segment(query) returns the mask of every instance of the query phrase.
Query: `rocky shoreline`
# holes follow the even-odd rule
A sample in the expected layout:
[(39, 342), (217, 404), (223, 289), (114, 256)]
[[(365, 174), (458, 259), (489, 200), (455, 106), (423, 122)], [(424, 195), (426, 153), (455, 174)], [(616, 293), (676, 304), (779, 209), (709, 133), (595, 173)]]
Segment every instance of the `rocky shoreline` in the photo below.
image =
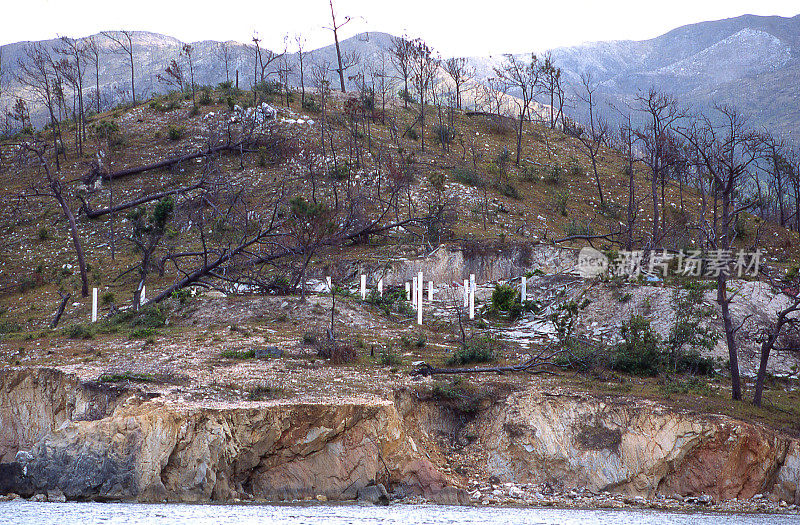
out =
[[(732, 514), (767, 514), (800, 515), (800, 506), (771, 498), (764, 494), (758, 494), (749, 499), (716, 502), (709, 496), (694, 496), (684, 497), (677, 494), (670, 496), (659, 495), (653, 498), (649, 498), (606, 492), (596, 493), (586, 489), (556, 490), (548, 485), (501, 483), (494, 480), (482, 482), (470, 481), (469, 501), (462, 503), (453, 501), (446, 504), (477, 507), (522, 507), (535, 508), (550, 507), (560, 509), (591, 510), (600, 509), (643, 509), (672, 512), (706, 512)], [(416, 496), (407, 496), (400, 493), (388, 493), (382, 484), (370, 487), (349, 503), (373, 505), (419, 505), (444, 504), (439, 500)], [(27, 499), (17, 494), (0, 495), (0, 503), (22, 500), (43, 503), (64, 503), (68, 500), (61, 491), (55, 490), (45, 494), (36, 494)], [(331, 504), (324, 495), (313, 498), (277, 502), (261, 499), (236, 499), (223, 503), (228, 505), (267, 504), (275, 503), (288, 504)], [(336, 504), (348, 503), (340, 501)]]

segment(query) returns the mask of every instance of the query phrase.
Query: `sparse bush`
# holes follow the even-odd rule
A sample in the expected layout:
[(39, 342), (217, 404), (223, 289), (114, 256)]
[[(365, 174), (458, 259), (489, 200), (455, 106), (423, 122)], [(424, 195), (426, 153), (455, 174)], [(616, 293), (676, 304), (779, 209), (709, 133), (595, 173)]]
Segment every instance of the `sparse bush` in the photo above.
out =
[(521, 200), (521, 196), (518, 190), (514, 184), (506, 183), (501, 185), (499, 189), (500, 193), (507, 197), (517, 200)]
[(115, 301), (115, 296), (114, 292), (109, 291), (102, 293), (101, 300), (101, 304), (105, 306), (107, 306), (114, 303)]
[(463, 347), (455, 351), (451, 357), (447, 360), (447, 364), (451, 366), (475, 363), (482, 363), (495, 361), (497, 357), (496, 349), (499, 343), (490, 336), (483, 336), (481, 337), (476, 337), (466, 342)]
[(49, 239), (49, 233), (47, 228), (43, 226), (39, 229), (38, 234), (38, 238), (41, 242), (42, 241)]
[(413, 126), (408, 126), (406, 129), (405, 134), (410, 140), (417, 141), (419, 138), (418, 132), (416, 130)]
[(559, 166), (552, 166), (546, 173), (543, 179), (545, 183), (552, 185), (558, 185), (561, 180), (563, 172), (562, 168)]
[(321, 107), (317, 103), (313, 97), (307, 95), (305, 100), (302, 105), (303, 109), (309, 112), (313, 113), (317, 113), (321, 112)]
[(573, 219), (565, 226), (564, 231), (567, 236), (589, 236), (593, 235), (593, 231), (588, 221), (586, 224), (585, 224)]
[(540, 173), (538, 167), (526, 165), (521, 165), (520, 170), (521, 176), (523, 181), (531, 183), (537, 183), (540, 179)]
[(171, 141), (177, 141), (183, 138), (185, 127), (181, 126), (170, 125), (168, 128), (168, 136)]
[(129, 381), (134, 382), (152, 382), (156, 381), (156, 377), (152, 374), (144, 373), (138, 373), (127, 371), (126, 372), (102, 374), (98, 379), (102, 382), (108, 382), (113, 383)]
[(475, 187), (482, 188), (485, 184), (485, 182), (481, 176), (475, 171), (469, 168), (455, 167), (452, 171), (453, 177), (459, 182), (465, 185)]
[(236, 360), (255, 359), (255, 350), (251, 348), (251, 349), (244, 350), (228, 349), (221, 352), (221, 357), (228, 359), (238, 359)]
[(260, 401), (278, 398), (283, 394), (283, 390), (269, 385), (260, 384), (262, 385), (257, 385), (249, 389), (247, 399), (250, 401)]
[(211, 88), (206, 86), (206, 87), (201, 88), (201, 93), (198, 101), (200, 105), (211, 105), (212, 103), (211, 92)]
[(556, 193), (554, 197), (554, 201), (556, 208), (562, 216), (567, 216), (568, 214), (567, 206), (570, 198), (570, 191), (561, 191)]
[(383, 366), (398, 366), (402, 364), (402, 360), (399, 354), (397, 354), (394, 350), (390, 347), (381, 351), (378, 360), (379, 364)]
[(131, 331), (130, 336), (131, 339), (148, 339), (153, 337), (158, 334), (157, 329), (150, 327), (145, 328), (137, 328)]
[(18, 322), (11, 320), (7, 320), (0, 322), (0, 334), (8, 334), (22, 331), (22, 327)]
[(64, 330), (64, 335), (71, 339), (91, 339), (95, 336), (94, 331), (90, 326), (83, 324), (73, 324)]
[(436, 125), (433, 129), (434, 138), (437, 144), (444, 146), (448, 145), (452, 143), (456, 136), (455, 129), (449, 126), (445, 125)]

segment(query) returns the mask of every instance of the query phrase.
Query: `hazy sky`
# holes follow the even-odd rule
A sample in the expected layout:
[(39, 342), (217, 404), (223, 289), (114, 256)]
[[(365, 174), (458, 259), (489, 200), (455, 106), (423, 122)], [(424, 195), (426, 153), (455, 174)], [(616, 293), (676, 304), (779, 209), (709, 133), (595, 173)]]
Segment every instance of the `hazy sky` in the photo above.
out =
[[(342, 30), (345, 37), (364, 31), (379, 31), (423, 37), (444, 55), (481, 55), (508, 52), (522, 52), (598, 40), (651, 38), (684, 24), (747, 14), (794, 16), (800, 13), (798, 0), (674, 0), (663, 2), (648, 0), (460, 0), (334, 0), (338, 17), (352, 16), (352, 21)], [(0, 0), (0, 43), (51, 38), (58, 35), (83, 36), (107, 29), (147, 30), (171, 35), (185, 41), (209, 39), (249, 41), (254, 31), (258, 31), (266, 45), (274, 48), (281, 45), (282, 35), (304, 34), (311, 48), (329, 44), (332, 36), (324, 27), (330, 24), (329, 0), (133, 0)]]

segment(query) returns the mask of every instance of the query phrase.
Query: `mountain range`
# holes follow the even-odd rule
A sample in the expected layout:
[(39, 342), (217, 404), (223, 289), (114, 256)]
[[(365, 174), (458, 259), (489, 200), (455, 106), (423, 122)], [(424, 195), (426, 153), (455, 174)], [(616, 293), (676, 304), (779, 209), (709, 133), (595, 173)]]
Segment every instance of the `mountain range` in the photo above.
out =
[[(717, 104), (733, 105), (743, 110), (755, 128), (764, 128), (797, 142), (800, 113), (800, 15), (791, 18), (746, 15), (738, 17), (683, 26), (650, 40), (597, 42), (549, 50), (557, 66), (562, 68), (568, 94), (578, 86), (581, 73), (590, 73), (598, 88), (601, 105), (608, 103), (620, 107), (634, 105), (636, 95), (652, 86), (674, 95), (684, 104), (701, 108)], [(171, 59), (178, 57), (183, 43), (173, 37), (147, 32), (136, 32), (133, 37), (136, 62), (137, 95), (168, 90), (158, 78)], [(103, 53), (100, 71), (100, 89), (108, 105), (128, 98), (129, 78), (126, 55), (114, 53), (115, 43), (101, 35), (95, 35)], [(340, 42), (343, 52), (357, 52), (363, 68), (379, 68), (382, 59), (387, 61), (392, 36), (385, 33), (363, 33)], [(217, 54), (219, 43), (212, 41), (192, 42), (196, 83), (214, 85), (226, 78), (225, 68)], [(14, 80), (17, 63), (29, 41), (2, 46), (3, 68), (7, 86), (0, 107), (7, 105), (17, 96), (31, 98)], [(233, 82), (238, 69), (240, 87), (251, 86), (253, 75), (253, 44), (228, 42), (231, 53), (229, 75)], [(468, 57), (478, 80), (493, 76), (493, 68), (503, 62), (503, 56)], [(336, 62), (335, 47), (331, 45), (307, 52), (307, 63)], [(86, 86), (94, 90), (94, 71), (87, 72)], [(296, 66), (291, 78), (297, 83), (299, 73)], [(57, 40), (43, 42), (50, 47), (58, 44)], [(289, 56), (290, 63), (297, 63), (295, 54)]]

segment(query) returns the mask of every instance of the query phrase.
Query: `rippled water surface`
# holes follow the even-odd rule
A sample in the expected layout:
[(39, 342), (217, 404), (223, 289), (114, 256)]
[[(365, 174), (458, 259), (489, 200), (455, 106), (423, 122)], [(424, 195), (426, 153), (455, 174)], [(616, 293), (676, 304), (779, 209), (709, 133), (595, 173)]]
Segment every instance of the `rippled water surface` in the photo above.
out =
[(700, 513), (675, 513), (644, 510), (577, 510), (526, 508), (481, 508), (467, 507), (394, 505), (389, 507), (364, 506), (352, 504), (310, 505), (217, 505), (90, 503), (36, 503), (24, 501), (0, 503), (0, 525), (30, 524), (38, 525), (99, 524), (110, 525), (127, 523), (166, 525), (190, 524), (194, 525), (295, 523), (300, 524), (394, 524), (401, 525), (422, 524), (497, 525), (530, 524), (556, 525), (589, 524), (639, 525), (658, 524), (713, 525), (721, 524), (768, 525), (797, 525), (800, 521), (797, 516), (779, 515), (743, 515)]

